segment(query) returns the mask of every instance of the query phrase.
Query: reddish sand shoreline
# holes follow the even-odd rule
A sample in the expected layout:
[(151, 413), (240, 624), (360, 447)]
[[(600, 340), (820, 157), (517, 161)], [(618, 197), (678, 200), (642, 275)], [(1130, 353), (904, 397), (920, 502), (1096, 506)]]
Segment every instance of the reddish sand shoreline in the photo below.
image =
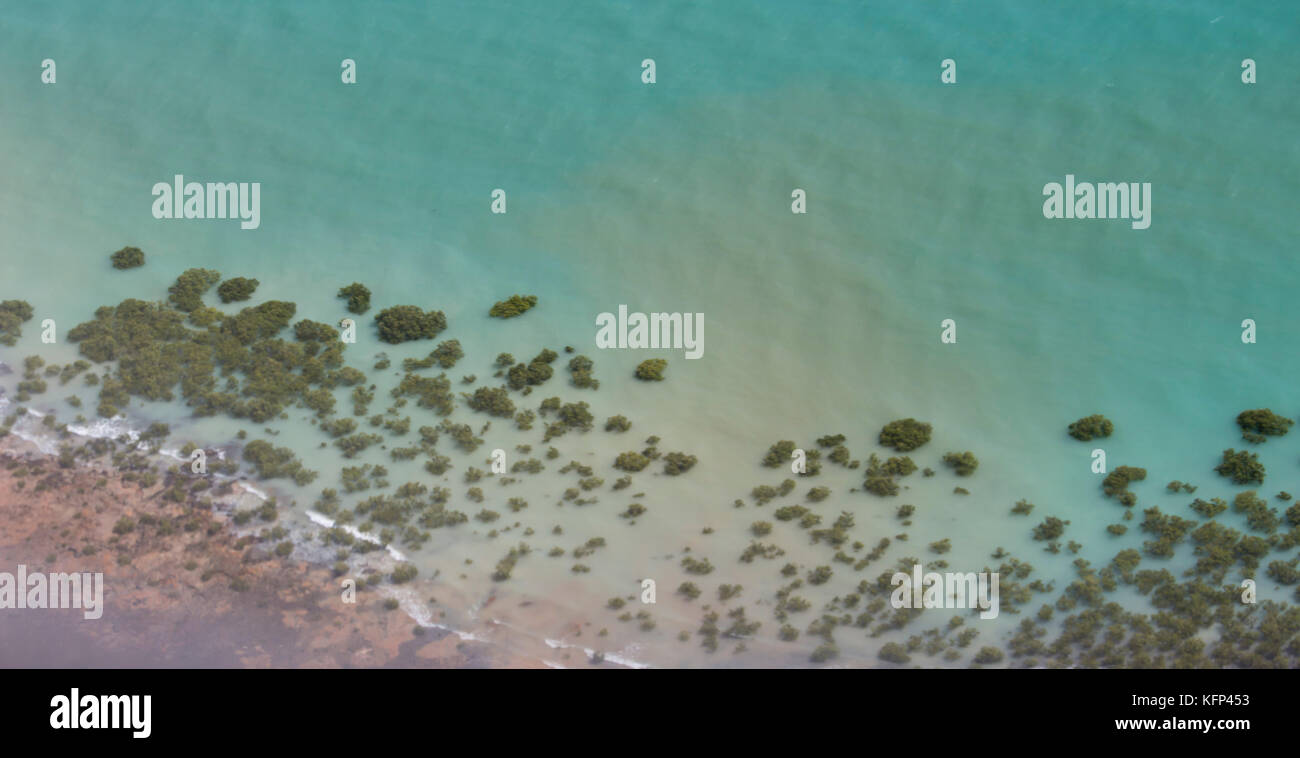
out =
[[(0, 648), (0, 667), (274, 667), (279, 668), (410, 667), (544, 667), (541, 661), (507, 653), (499, 646), (431, 627), (415, 632), (416, 623), (403, 612), (385, 607), (383, 594), (372, 590), (357, 591), (355, 604), (342, 603), (338, 579), (327, 569), (305, 561), (271, 555), (270, 546), (232, 535), (225, 516), (201, 507), (164, 501), (161, 485), (144, 489), (102, 466), (61, 467), (56, 459), (22, 450), (9, 439), (0, 448), (0, 571), (13, 573), (21, 563), (31, 571), (104, 573), (104, 615), (98, 620), (84, 619), (81, 610), (0, 609), (4, 641)], [(138, 520), (144, 513), (172, 523), (174, 530), (142, 525), (123, 535), (114, 535), (114, 526), (123, 516)]]

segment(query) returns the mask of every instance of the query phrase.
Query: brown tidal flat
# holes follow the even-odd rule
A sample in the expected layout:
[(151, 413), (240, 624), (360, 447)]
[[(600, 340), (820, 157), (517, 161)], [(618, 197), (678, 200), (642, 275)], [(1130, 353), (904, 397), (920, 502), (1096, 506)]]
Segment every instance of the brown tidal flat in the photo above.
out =
[[(225, 515), (190, 504), (164, 502), (161, 487), (143, 489), (101, 466), (59, 467), (58, 460), (24, 451), (21, 442), (9, 439), (0, 444), (0, 571), (14, 573), (22, 563), (31, 571), (104, 573), (104, 613), (99, 620), (84, 619), (81, 610), (0, 609), (0, 667), (158, 667), (311, 668), (400, 667), (422, 668), (543, 667), (541, 660), (506, 652), (502, 645), (471, 640), (431, 627), (416, 635), (415, 622), (402, 611), (385, 608), (383, 595), (373, 590), (357, 591), (355, 605), (340, 602), (339, 580), (326, 569), (298, 559), (273, 556), (268, 546), (232, 535)], [(175, 526), (168, 530), (138, 526), (123, 535), (113, 529), (123, 516), (137, 521), (146, 514)]]

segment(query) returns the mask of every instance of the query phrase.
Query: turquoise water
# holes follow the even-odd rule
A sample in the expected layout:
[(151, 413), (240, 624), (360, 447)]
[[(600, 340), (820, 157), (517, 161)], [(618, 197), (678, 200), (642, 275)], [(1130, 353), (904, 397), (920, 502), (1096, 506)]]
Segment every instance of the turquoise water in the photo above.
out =
[[(408, 302), (443, 309), (469, 357), (451, 373), (486, 376), (493, 356), (572, 344), (595, 359), (599, 393), (543, 389), (634, 419), (633, 442), (613, 450), (602, 433), (556, 445), (569, 457), (595, 463), (652, 433), (703, 460), (688, 477), (644, 483), (652, 515), (630, 529), (613, 516), (626, 500), (603, 494), (600, 516), (553, 509), (559, 474), (524, 480), (535, 549), (509, 590), (559, 602), (624, 635), (599, 606), (646, 575), (660, 577), (659, 631), (630, 636), (655, 663), (724, 664), (671, 637), (698, 624), (699, 608), (670, 599), (683, 546), (731, 571), (756, 508), (732, 509), (731, 500), (782, 476), (757, 464), (771, 442), (842, 432), (863, 459), (883, 422), (910, 415), (935, 423), (935, 440), (917, 462), (935, 467), (943, 450), (975, 450), (982, 465), (962, 498), (947, 471), (889, 502), (848, 492), (848, 478), (821, 510), (854, 509), (865, 543), (903, 530), (891, 516), (898, 502), (919, 505), (910, 539), (826, 598), (949, 535), (953, 569), (977, 570), (997, 544), (1034, 563), (1043, 577), (1070, 578), (1072, 556), (1045, 556), (1027, 533), (1043, 514), (1063, 517), (1097, 567), (1119, 548), (1102, 530), (1122, 509), (1100, 496), (1089, 450), (1059, 432), (1073, 418), (1103, 411), (1120, 431), (1104, 445), (1111, 463), (1148, 467), (1141, 503), (1188, 516), (1162, 484), (1176, 478), (1202, 485), (1196, 496), (1230, 494), (1210, 471), (1223, 447), (1242, 446), (1231, 420), (1244, 407), (1299, 413), (1288, 389), (1299, 362), (1292, 313), (1291, 206), (1297, 193), (1295, 13), (1278, 3), (1099, 3), (1061, 10), (1046, 4), (736, 3), (315, 3), (294, 8), (235, 2), (209, 8), (186, 3), (74, 4), (7, 9), (0, 35), (2, 174), (0, 296), (30, 299), (38, 312), (16, 349), (0, 349), (9, 364), (34, 351), (62, 363), (72, 348), (40, 345), (37, 321), (53, 317), (63, 330), (127, 296), (160, 297), (180, 270), (198, 265), (262, 281), (257, 297), (294, 300), (302, 317), (332, 320), (344, 315), (333, 293), (342, 283), (365, 281), (379, 306)], [(644, 351), (595, 351), (595, 315), (624, 303), (632, 310), (705, 313), (705, 358), (691, 362), (668, 350), (670, 381), (652, 387), (627, 380)], [(262, 228), (243, 232), (235, 222), (153, 220), (149, 188), (179, 172), (196, 181), (261, 181)], [(1041, 187), (1070, 173), (1082, 180), (1152, 182), (1153, 225), (1141, 232), (1120, 221), (1044, 220)], [(417, 560), (473, 596), (493, 591), (485, 572), (518, 538), (489, 539), (440, 533)], [(274, 441), (293, 446), (323, 476), (299, 501), (334, 483), (339, 457), (296, 412)], [(599, 534), (611, 541), (581, 578), (542, 557), (551, 522), (564, 524), (566, 548)], [(219, 419), (188, 427), (182, 409), (134, 406), (132, 413), (172, 420), (174, 431), (215, 442), (248, 425)], [(1278, 440), (1260, 449), (1275, 489), (1296, 489), (1296, 446)], [(486, 305), (516, 291), (539, 295), (543, 307), (514, 322), (487, 320)], [(369, 372), (373, 353), (422, 357), (430, 345), (380, 346), (366, 329), (348, 362)], [(779, 585), (778, 563), (708, 580), (743, 580), (750, 602)], [(800, 564), (824, 563), (830, 555), (780, 524), (774, 537)], [(105, 256), (130, 243), (151, 256), (144, 269), (113, 273)], [(767, 660), (798, 664), (812, 645), (752, 647)], [(870, 661), (878, 641), (839, 634), (845, 659)], [(540, 441), (540, 424), (527, 436), (500, 429), (485, 448)], [(1009, 520), (1006, 510), (1022, 496), (1038, 504), (1031, 520)], [(1259, 84), (1240, 83), (1241, 58), (1259, 61)], [(339, 83), (341, 59), (358, 61), (358, 85)], [(58, 85), (40, 84), (39, 61), (57, 60)], [(957, 60), (958, 84), (940, 85), (940, 60)], [(490, 191), (507, 189), (509, 213), (489, 213)], [(790, 191), (807, 190), (809, 213), (790, 214)], [(958, 344), (940, 344), (940, 321), (957, 320)], [(1259, 343), (1241, 344), (1241, 319), (1258, 322)], [(656, 60), (658, 83), (642, 85), (640, 61)]]

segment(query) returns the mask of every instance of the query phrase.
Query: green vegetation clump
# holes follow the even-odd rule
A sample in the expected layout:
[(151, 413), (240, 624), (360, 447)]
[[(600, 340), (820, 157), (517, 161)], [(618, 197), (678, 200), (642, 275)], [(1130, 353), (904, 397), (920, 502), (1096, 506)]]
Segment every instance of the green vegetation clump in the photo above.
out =
[(498, 417), (512, 417), (515, 412), (515, 406), (509, 395), (508, 391), (503, 387), (490, 388), (486, 387), (480, 387), (471, 395), (464, 395), (467, 399), (467, 403), (471, 409)]
[(242, 455), (244, 461), (250, 463), (261, 479), (268, 479), (284, 477), (292, 478), (299, 485), (308, 484), (318, 476), (317, 472), (305, 469), (289, 448), (282, 447), (278, 448), (263, 440), (254, 440), (245, 446)]
[(1004, 657), (1004, 653), (995, 647), (985, 646), (979, 650), (974, 658), (974, 662), (982, 665), (995, 664), (1001, 662)]
[(566, 403), (559, 407), (557, 413), (558, 422), (566, 428), (586, 432), (590, 430), (595, 422), (595, 419), (586, 402), (580, 401), (575, 403)]
[(820, 502), (826, 499), (830, 494), (830, 489), (826, 487), (812, 487), (806, 495), (806, 499), (812, 502)]
[(446, 369), (452, 368), (458, 360), (464, 357), (464, 352), (459, 341), (455, 339), (451, 339), (442, 342), (430, 353), (429, 357), (435, 360), (441, 368)]
[[(521, 377), (525, 385), (534, 386), (540, 385), (552, 378), (554, 371), (548, 362), (532, 361), (526, 365), (520, 364), (513, 368), (509, 376), (512, 386), (519, 388), (518, 381)], [(515, 371), (521, 367), (523, 371)]]
[(586, 557), (594, 553), (599, 547), (604, 547), (606, 543), (604, 538), (597, 537), (590, 539), (583, 545), (573, 549), (572, 553), (575, 558), (581, 558)]
[(1228, 509), (1228, 504), (1220, 498), (1212, 498), (1209, 502), (1198, 498), (1191, 504), (1191, 508), (1204, 518), (1211, 519), (1222, 513)]
[(365, 381), (366, 377), (362, 372), (352, 367), (344, 366), (335, 373), (328, 376), (330, 381), (337, 381), (338, 384), (345, 387), (352, 387)]
[(879, 443), (884, 446), (892, 448), (899, 452), (909, 452), (922, 446), (930, 440), (933, 427), (927, 423), (920, 422), (912, 418), (891, 421), (883, 427), (879, 435)]
[(781, 521), (788, 521), (802, 517), (809, 511), (806, 507), (799, 505), (792, 505), (779, 508), (773, 513), (774, 517)]
[(219, 281), (221, 277), (220, 273), (214, 270), (195, 268), (191, 268), (182, 273), (169, 289), (169, 301), (176, 309), (188, 313), (202, 306), (202, 295)]
[(878, 653), (878, 657), (882, 660), (893, 663), (901, 664), (909, 662), (911, 658), (907, 653), (905, 648), (897, 642), (889, 642), (882, 646)]
[(960, 476), (970, 476), (977, 468), (979, 463), (973, 453), (969, 451), (959, 453), (955, 452), (946, 453), (943, 457), (943, 462), (947, 465), (954, 469), (956, 474)]
[[(436, 364), (445, 369), (453, 367), (458, 360), (465, 355), (458, 340), (453, 340), (442, 341), (425, 359), (416, 359), (408, 358), (403, 361), (403, 369), (408, 372), (430, 368)], [(466, 377), (463, 383), (470, 383), (474, 382), (474, 377)]]
[(1145, 480), (1147, 474), (1146, 469), (1126, 466), (1119, 466), (1109, 473), (1102, 482), (1103, 493), (1108, 497), (1118, 497), (1121, 503), (1126, 506), (1133, 506), (1136, 502), (1136, 495), (1128, 491), (1128, 486), (1132, 482)]
[(413, 564), (408, 562), (403, 562), (396, 567), (390, 575), (390, 581), (394, 584), (402, 584), (410, 581), (417, 577), (418, 571), (417, 567)]
[(366, 490), (370, 488), (371, 484), (370, 479), (366, 478), (371, 468), (368, 464), (360, 467), (342, 467), (340, 474), (345, 492), (350, 493)]
[(1023, 499), (1020, 499), (1013, 507), (1011, 511), (1012, 514), (1021, 515), (1027, 515), (1034, 509), (1034, 504), (1030, 503)]
[(1262, 484), (1265, 476), (1265, 467), (1258, 460), (1258, 455), (1244, 451), (1237, 452), (1233, 448), (1223, 451), (1222, 461), (1214, 470), (1222, 476), (1231, 478), (1235, 484), (1244, 484), (1251, 483)]
[[(557, 356), (555, 352), (545, 348), (540, 354), (526, 364), (521, 362), (510, 367), (506, 373), (507, 385), (514, 390), (523, 390), (527, 387), (541, 385), (550, 379), (554, 373), (551, 364)], [(498, 364), (502, 358), (509, 357), (507, 353), (498, 357)]]
[(595, 379), (592, 373), (594, 365), (590, 359), (582, 355), (578, 355), (571, 359), (568, 365), (571, 376), (571, 382), (575, 387), (594, 390), (599, 388), (599, 380)]
[(890, 457), (881, 465), (881, 471), (890, 476), (905, 477), (916, 471), (917, 467), (910, 457), (906, 456)]
[(522, 557), (528, 554), (531, 550), (527, 544), (522, 543), (517, 547), (511, 549), (506, 556), (497, 563), (492, 578), (495, 581), (505, 581), (509, 579), (514, 568), (518, 560)]
[(382, 443), (384, 438), (376, 434), (358, 433), (336, 439), (334, 445), (342, 450), (345, 458), (353, 458), (372, 445)]
[(370, 307), (371, 291), (362, 284), (355, 282), (339, 289), (337, 297), (347, 299), (347, 311), (356, 314), (364, 314)]
[(854, 519), (851, 513), (842, 511), (830, 529), (820, 529), (811, 531), (810, 536), (814, 544), (824, 540), (834, 547), (838, 547), (848, 541), (849, 535), (848, 531), (854, 526)]
[(785, 551), (777, 545), (765, 545), (756, 541), (751, 541), (750, 545), (743, 551), (739, 559), (742, 563), (750, 563), (757, 557), (761, 557), (768, 560), (774, 559), (785, 554)]
[(416, 397), (418, 407), (431, 409), (439, 415), (444, 416), (450, 415), (454, 409), (454, 396), (451, 390), (451, 384), (444, 374), (434, 377), (422, 377), (412, 373), (407, 373), (397, 387), (392, 390), (392, 396), (399, 399), (410, 396)]
[(330, 325), (320, 322), (305, 319), (294, 324), (294, 337), (301, 342), (311, 342), (332, 343), (340, 338), (339, 332)]
[(1261, 443), (1266, 441), (1267, 436), (1281, 436), (1287, 434), (1294, 421), (1288, 418), (1275, 414), (1269, 409), (1255, 409), (1241, 412), (1235, 420), (1242, 431), (1243, 438), (1254, 443)]
[(719, 586), (719, 600), (724, 602), (739, 595), (743, 589), (742, 585), (723, 584)]
[[(24, 361), (24, 367), (23, 380), (16, 385), (18, 402), (26, 402), (33, 395), (44, 393), (48, 387), (47, 383), (41, 377), (40, 369), (45, 366), (45, 362), (41, 357), (35, 355), (27, 357)], [(53, 428), (54, 418), (52, 414), (46, 414), (43, 420), (45, 426)], [(58, 373), (58, 366), (51, 366), (44, 371), (48, 377)]]
[(1068, 432), (1070, 436), (1079, 441), (1089, 441), (1095, 438), (1103, 438), (1111, 436), (1113, 432), (1113, 423), (1100, 414), (1095, 414), (1080, 419), (1068, 425)]
[(1194, 521), (1162, 513), (1159, 508), (1145, 509), (1141, 529), (1146, 532), (1155, 536), (1157, 540), (1144, 543), (1144, 549), (1152, 556), (1168, 558), (1174, 555), (1174, 546), (1196, 525)]
[(1067, 522), (1054, 517), (1047, 517), (1042, 523), (1034, 528), (1033, 533), (1033, 539), (1040, 541), (1049, 541), (1058, 539), (1064, 532)]
[(133, 268), (143, 266), (145, 262), (145, 255), (143, 251), (137, 247), (127, 246), (113, 253), (110, 257), (112, 264), (115, 269), (124, 270)]
[(234, 277), (223, 282), (218, 286), (217, 294), (223, 304), (227, 304), (232, 302), (249, 300), (259, 285), (259, 280), (241, 277)]
[(223, 312), (215, 308), (207, 306), (202, 306), (190, 312), (188, 319), (189, 323), (196, 327), (203, 329), (219, 324), (226, 316)]
[(1300, 582), (1300, 571), (1297, 570), (1296, 566), (1298, 558), (1288, 562), (1280, 561), (1274, 561), (1269, 564), (1267, 571), (1268, 576), (1283, 585), (1294, 585)]
[(663, 359), (649, 359), (638, 364), (635, 370), (635, 377), (640, 380), (647, 381), (662, 381), (664, 378), (663, 373), (667, 366), (667, 361)]
[(685, 556), (681, 562), (681, 566), (687, 573), (699, 575), (704, 575), (712, 572), (714, 568), (707, 558), (698, 560), (691, 556)]
[(65, 385), (92, 366), (89, 362), (78, 358), (75, 362), (64, 367), (59, 373), (60, 384)]
[(671, 476), (679, 475), (688, 471), (696, 465), (698, 457), (681, 452), (671, 452), (664, 455), (665, 464), (664, 473)]
[(604, 429), (608, 432), (624, 432), (629, 430), (633, 424), (624, 416), (620, 415), (610, 416), (606, 421)]
[(1241, 533), (1213, 521), (1202, 524), (1190, 534), (1195, 545), (1196, 563), (1192, 570), (1193, 574), (1210, 576), (1217, 582), (1222, 581), (1228, 570), (1239, 560), (1253, 562), (1269, 551), (1268, 543), (1253, 537), (1243, 539)]
[(1132, 573), (1141, 562), (1141, 557), (1139, 551), (1132, 549), (1126, 549), (1119, 552), (1112, 560), (1115, 565), (1126, 576)]
[(634, 451), (628, 451), (619, 454), (613, 464), (616, 469), (629, 472), (639, 472), (648, 466), (650, 462), (649, 458), (641, 454)]
[(454, 424), (448, 419), (444, 419), (439, 426), (439, 430), (451, 436), (459, 448), (467, 452), (472, 452), (483, 443), (482, 438), (475, 436), (471, 427), (466, 424)]
[[(243, 308), (235, 316), (222, 320), (221, 331), (224, 336), (233, 337), (239, 345), (252, 346), (254, 342), (275, 337), (281, 330), (288, 326), (296, 312), (296, 304), (284, 301), (268, 301), (255, 306)], [(336, 356), (328, 358), (324, 356), (320, 358), (323, 370), (325, 361), (341, 365), (341, 345), (336, 348)], [(293, 362), (297, 359), (296, 355), (286, 353), (275, 357), (283, 363)], [(228, 349), (232, 346), (217, 344), (218, 350)], [(272, 351), (277, 352), (284, 350), (275, 344)]]
[(0, 303), (0, 343), (10, 347), (14, 346), (21, 335), (21, 324), (32, 319), (34, 312), (32, 306), (25, 301), (15, 300), (6, 300)]
[(518, 316), (536, 306), (538, 300), (537, 296), (532, 295), (526, 296), (515, 294), (506, 300), (495, 303), (489, 311), (489, 316), (506, 319)]
[(1258, 496), (1254, 490), (1240, 493), (1234, 498), (1233, 507), (1235, 511), (1246, 514), (1248, 526), (1254, 530), (1271, 534), (1275, 532), (1280, 522), (1276, 509), (1269, 508), (1267, 502)]
[(865, 491), (882, 497), (895, 496), (899, 493), (899, 486), (892, 475), (888, 473), (885, 465), (880, 462), (879, 457), (874, 454), (869, 457), (866, 473), (866, 478), (863, 486)]
[(792, 454), (796, 447), (794, 441), (782, 440), (772, 445), (762, 460), (762, 465), (771, 468), (775, 468), (787, 464), (791, 459)]
[(398, 305), (383, 310), (376, 317), (380, 339), (387, 343), (394, 344), (412, 340), (434, 338), (447, 327), (446, 317), (442, 311), (424, 311), (415, 305)]

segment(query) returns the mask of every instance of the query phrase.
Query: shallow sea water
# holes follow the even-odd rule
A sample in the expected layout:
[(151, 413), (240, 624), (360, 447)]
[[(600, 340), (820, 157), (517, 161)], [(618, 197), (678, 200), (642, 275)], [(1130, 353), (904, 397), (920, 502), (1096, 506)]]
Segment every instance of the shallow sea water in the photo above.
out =
[[(1196, 497), (1234, 494), (1211, 470), (1223, 448), (1242, 445), (1231, 419), (1245, 407), (1300, 413), (1288, 389), (1299, 362), (1292, 309), (1291, 201), (1297, 194), (1296, 103), (1283, 79), (1294, 66), (1295, 17), (1274, 3), (1101, 3), (1085, 8), (870, 4), (394, 3), (382, 9), (336, 1), (293, 10), (236, 2), (208, 11), (150, 2), (115, 10), (88, 3), (12, 9), (0, 34), (1, 101), (0, 156), (0, 297), (31, 300), (38, 316), (0, 359), (14, 366), (32, 352), (64, 364), (76, 348), (39, 343), (39, 320), (54, 317), (62, 331), (125, 297), (161, 298), (178, 273), (196, 265), (261, 280), (256, 298), (294, 300), (300, 317), (331, 321), (346, 315), (333, 292), (355, 279), (374, 290), (376, 307), (408, 302), (443, 310), (468, 356), (448, 376), (490, 378), (493, 357), (572, 345), (596, 361), (597, 393), (566, 387), (564, 370), (527, 399), (588, 400), (597, 419), (623, 412), (635, 426), (622, 438), (597, 431), (556, 441), (564, 456), (513, 486), (483, 485), (508, 532), (491, 539), (478, 521), (438, 532), (410, 559), (457, 597), (478, 598), (536, 637), (595, 643), (658, 665), (804, 665), (816, 638), (780, 644), (771, 610), (783, 563), (836, 569), (829, 584), (799, 589), (813, 604), (794, 624), (804, 629), (822, 605), (907, 557), (938, 559), (925, 545), (949, 536), (951, 570), (980, 571), (1000, 545), (1064, 588), (1080, 556), (1099, 566), (1142, 539), (1135, 520), (1122, 540), (1103, 532), (1123, 510), (1101, 495), (1086, 445), (1062, 434), (1066, 422), (1101, 411), (1118, 425), (1104, 445), (1110, 463), (1147, 467), (1139, 502), (1188, 517), (1190, 497), (1163, 492), (1172, 478), (1200, 484)], [(850, 510), (865, 548), (905, 531), (880, 561), (857, 573), (770, 511), (797, 498), (735, 508), (732, 501), (788, 475), (758, 465), (769, 444), (844, 432), (855, 458), (867, 458), (882, 423), (909, 415), (934, 423), (934, 440), (913, 457), (940, 472), (885, 500), (855, 492), (862, 475), (833, 466), (798, 487), (831, 486), (821, 526)], [(191, 419), (182, 404), (132, 405), (129, 423), (170, 422), (174, 440), (227, 444), (239, 429), (294, 449), (322, 477), (304, 489), (278, 484), (298, 519), (344, 464), (384, 463), (392, 483), (440, 481), (375, 449), (346, 463), (299, 408), (269, 436), (251, 423)], [(196, 181), (262, 181), (262, 228), (249, 232), (232, 222), (153, 220), (149, 187), (179, 172)], [(1141, 232), (1120, 221), (1046, 221), (1040, 188), (1070, 173), (1089, 181), (1151, 181), (1154, 223)], [(687, 362), (678, 351), (596, 350), (595, 316), (618, 308), (705, 314), (705, 357)], [(743, 584), (737, 604), (764, 625), (739, 656), (728, 641), (713, 655), (675, 636), (695, 629), (721, 583)], [(611, 492), (613, 456), (652, 435), (702, 461), (685, 477), (639, 474), (630, 490)], [(432, 344), (381, 345), (367, 325), (347, 360), (381, 386), (371, 412), (382, 412), (403, 357), (423, 357)], [(492, 449), (541, 444), (541, 424), (522, 434), (496, 421), (475, 454), (450, 454), (453, 506), (473, 515), (460, 474)], [(656, 629), (643, 633), (603, 608), (608, 597), (637, 595), (642, 578), (657, 581)], [(554, 470), (571, 459), (595, 467), (606, 483), (595, 506), (556, 505), (576, 477)], [(1263, 492), (1298, 488), (1294, 438), (1260, 446), (1271, 476)], [(1047, 555), (1028, 533), (1047, 514), (1069, 520), (1080, 554)], [(773, 520), (782, 558), (739, 564), (754, 520)], [(869, 666), (884, 638), (845, 628), (835, 634), (843, 663)], [(539, 295), (541, 307), (512, 322), (486, 318), (487, 305), (517, 291)], [(982, 462), (976, 476), (960, 481), (938, 463), (947, 450), (973, 450)], [(492, 565), (520, 540), (534, 547), (505, 584), (491, 581)], [(105, 257), (127, 243), (150, 255), (144, 269), (114, 273)], [(570, 550), (593, 536), (608, 540), (575, 575), (573, 557), (547, 558), (553, 545)], [(669, 359), (668, 382), (633, 381), (634, 365), (650, 356)], [(1019, 621), (1010, 613), (983, 625), (978, 644), (993, 644)], [(678, 566), (687, 549), (718, 567), (708, 577), (688, 577)], [(72, 418), (57, 388), (28, 405)], [(649, 510), (633, 527), (617, 516), (640, 491)], [(40, 86), (37, 61), (56, 58), (59, 84)], [(1260, 60), (1260, 84), (1240, 84), (1239, 61)], [(339, 60), (358, 60), (358, 86), (339, 84)], [(958, 85), (938, 84), (941, 59), (958, 60)], [(447, 609), (450, 624), (484, 623), (471, 607)], [(689, 604), (672, 591), (689, 579), (708, 594)], [(902, 635), (944, 624), (952, 611), (934, 611)], [(510, 212), (492, 216), (489, 192), (506, 188)], [(658, 83), (640, 84), (640, 60), (656, 58)], [(808, 214), (788, 212), (794, 187), (808, 192)], [(940, 321), (957, 321), (957, 344), (940, 344)], [(1258, 323), (1258, 344), (1240, 342), (1243, 318)], [(1038, 504), (1030, 518), (1007, 515), (1021, 497)], [(893, 517), (903, 502), (919, 509), (910, 528)], [(387, 378), (369, 369), (380, 351), (394, 361)], [(1261, 597), (1287, 598), (1287, 589), (1261, 583)], [(503, 506), (514, 495), (530, 501), (518, 515)], [(488, 419), (460, 410), (455, 420), (478, 426)], [(520, 612), (516, 599), (559, 610)], [(412, 429), (438, 420), (412, 411)]]

